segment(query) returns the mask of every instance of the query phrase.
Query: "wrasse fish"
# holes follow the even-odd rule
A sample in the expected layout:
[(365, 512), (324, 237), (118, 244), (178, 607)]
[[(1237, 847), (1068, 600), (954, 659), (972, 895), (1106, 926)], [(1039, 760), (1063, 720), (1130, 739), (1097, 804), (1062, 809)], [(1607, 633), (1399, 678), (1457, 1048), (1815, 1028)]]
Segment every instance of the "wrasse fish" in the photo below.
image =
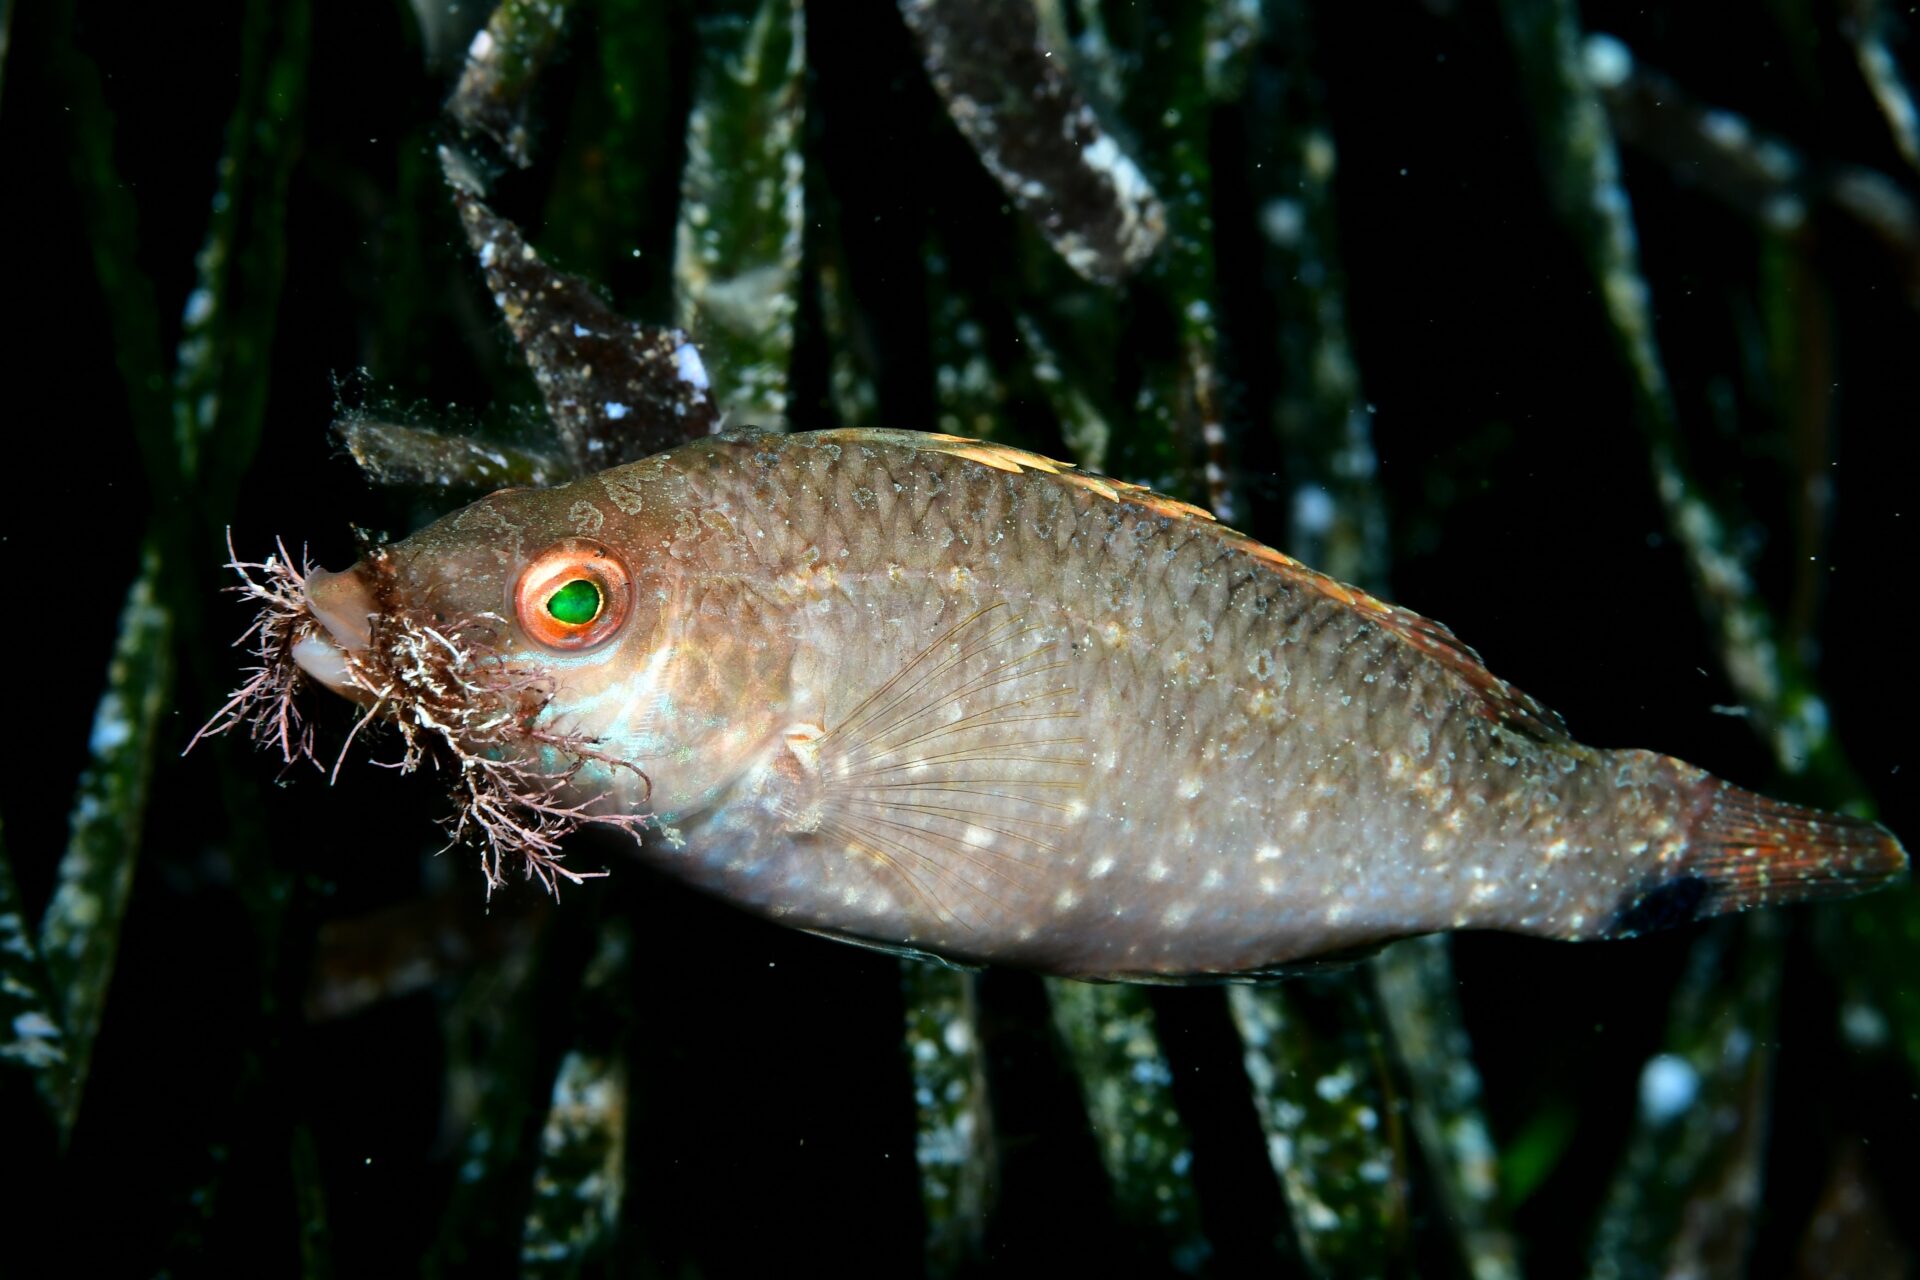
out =
[(1432, 930), (1496, 929), (1561, 939), (1617, 938), (1722, 912), (1865, 891), (1904, 874), (1907, 855), (1882, 826), (1768, 800), (1664, 755), (1579, 745), (1555, 715), (1495, 676), (1443, 626), (1333, 581), (1173, 500), (1002, 445), (907, 432), (840, 431), (788, 436), (718, 435), (557, 488), (498, 492), (339, 573), (299, 573), (283, 556), (240, 569), (260, 602), (259, 668), (212, 728), (244, 722), (290, 755), (312, 747), (294, 698), (317, 681), (400, 729), (409, 766), (433, 756), (456, 781), (456, 832), (478, 838), (491, 882), (511, 853), (544, 879), (567, 875), (556, 841), (585, 822), (629, 827), (648, 863), (738, 905), (798, 928), (892, 950), (1076, 976), (1142, 980), (1262, 974)]

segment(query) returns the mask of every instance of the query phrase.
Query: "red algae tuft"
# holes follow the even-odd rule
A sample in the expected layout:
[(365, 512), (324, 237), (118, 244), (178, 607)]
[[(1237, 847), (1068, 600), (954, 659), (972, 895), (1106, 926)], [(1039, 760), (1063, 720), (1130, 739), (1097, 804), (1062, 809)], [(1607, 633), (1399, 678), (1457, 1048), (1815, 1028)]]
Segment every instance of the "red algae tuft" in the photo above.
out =
[[(338, 655), (336, 688), (367, 708), (346, 736), (329, 772), (335, 778), (351, 747), (370, 723), (390, 726), (403, 745), (398, 760), (378, 762), (405, 775), (428, 765), (448, 780), (454, 807), (445, 824), (453, 842), (477, 846), (489, 891), (505, 883), (504, 867), (513, 856), (524, 859), (526, 874), (557, 894), (559, 879), (577, 884), (606, 872), (579, 872), (562, 864), (561, 840), (587, 824), (619, 828), (638, 840), (650, 821), (646, 814), (595, 812), (590, 801), (564, 798), (580, 771), (592, 762), (646, 776), (636, 767), (605, 755), (585, 736), (540, 729), (536, 723), (553, 695), (552, 677), (473, 638), (497, 631), (499, 619), (478, 617), (432, 624), (403, 607), (387, 607), (370, 617), (370, 643), (342, 650), (326, 639), (326, 629), (313, 612), (307, 585), (316, 575), (310, 562), (297, 569), (283, 546), (261, 562), (242, 561), (230, 551), (229, 565), (242, 579), (235, 591), (259, 606), (258, 616), (235, 644), (251, 642), (256, 663), (239, 689), (188, 745), (246, 724), (255, 745), (276, 750), (289, 766), (304, 757), (322, 769), (311, 725), (301, 715), (297, 701), (315, 678), (295, 656), (304, 644), (323, 643)], [(377, 551), (366, 560), (377, 581), (389, 560)]]

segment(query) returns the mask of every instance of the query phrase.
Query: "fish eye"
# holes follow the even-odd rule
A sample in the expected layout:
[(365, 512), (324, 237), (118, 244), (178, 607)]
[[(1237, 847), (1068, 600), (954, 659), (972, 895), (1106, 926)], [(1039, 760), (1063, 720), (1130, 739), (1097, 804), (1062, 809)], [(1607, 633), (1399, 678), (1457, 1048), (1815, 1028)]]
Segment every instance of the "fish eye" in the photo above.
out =
[(592, 649), (615, 635), (630, 613), (633, 587), (625, 566), (607, 547), (588, 538), (569, 538), (539, 553), (520, 574), (513, 593), (514, 614), (528, 638), (547, 648), (569, 652)]
[(561, 587), (548, 597), (545, 608), (548, 616), (563, 625), (582, 626), (590, 623), (599, 615), (603, 602), (603, 593), (591, 579), (575, 578)]

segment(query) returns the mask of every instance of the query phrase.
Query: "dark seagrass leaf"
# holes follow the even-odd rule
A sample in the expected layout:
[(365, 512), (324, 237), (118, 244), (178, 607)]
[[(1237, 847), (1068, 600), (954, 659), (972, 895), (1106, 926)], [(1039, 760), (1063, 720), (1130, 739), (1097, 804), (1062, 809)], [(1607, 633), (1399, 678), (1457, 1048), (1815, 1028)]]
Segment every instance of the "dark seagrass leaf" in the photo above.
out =
[(674, 276), (677, 321), (694, 335), (710, 358), (715, 398), (732, 425), (785, 430), (789, 414), (789, 389), (805, 207), (805, 165), (802, 145), (805, 116), (806, 12), (798, 0), (760, 0), (726, 5), (698, 23), (699, 50), (681, 181), (681, 204), (675, 232)]
[(568, 478), (640, 458), (716, 430), (721, 420), (709, 394), (708, 372), (698, 349), (681, 330), (633, 323), (615, 313), (586, 281), (548, 267), (512, 223), (492, 211), (465, 180), (458, 156), (442, 151), (455, 205), (494, 299), (531, 368), (559, 438), (560, 453), (569, 467)]
[(1140, 167), (1098, 119), (1045, 39), (1033, 5), (1026, 0), (984, 5), (958, 0), (901, 0), (901, 10), (917, 37), (928, 72), (949, 113), (989, 171), (1073, 269), (1089, 280), (1114, 284), (1140, 268), (1152, 256), (1166, 232), (1165, 209)]
[(492, 139), (512, 163), (524, 168), (531, 162), (528, 115), (535, 86), (558, 46), (573, 0), (502, 0), (470, 45), (458, 84), (446, 104), (446, 112), (468, 133), (481, 133)]

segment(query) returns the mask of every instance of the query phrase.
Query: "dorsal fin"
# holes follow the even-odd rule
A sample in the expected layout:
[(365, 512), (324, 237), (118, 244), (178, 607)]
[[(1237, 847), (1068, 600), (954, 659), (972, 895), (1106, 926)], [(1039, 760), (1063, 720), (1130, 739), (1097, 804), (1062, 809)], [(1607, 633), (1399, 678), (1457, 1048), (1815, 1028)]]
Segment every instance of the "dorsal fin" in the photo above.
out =
[(1477, 653), (1443, 624), (1339, 582), (1246, 535), (1218, 523), (1209, 511), (1130, 483), (1087, 473), (1070, 464), (1011, 446), (950, 435), (891, 430), (844, 430), (817, 433), (820, 438), (839, 442), (881, 444), (956, 457), (1005, 472), (1041, 474), (1109, 500), (1205, 528), (1224, 543), (1261, 562), (1290, 583), (1315, 592), (1357, 612), (1452, 672), (1471, 690), (1486, 717), (1541, 741), (1563, 742), (1571, 739), (1559, 715), (1489, 671)]

